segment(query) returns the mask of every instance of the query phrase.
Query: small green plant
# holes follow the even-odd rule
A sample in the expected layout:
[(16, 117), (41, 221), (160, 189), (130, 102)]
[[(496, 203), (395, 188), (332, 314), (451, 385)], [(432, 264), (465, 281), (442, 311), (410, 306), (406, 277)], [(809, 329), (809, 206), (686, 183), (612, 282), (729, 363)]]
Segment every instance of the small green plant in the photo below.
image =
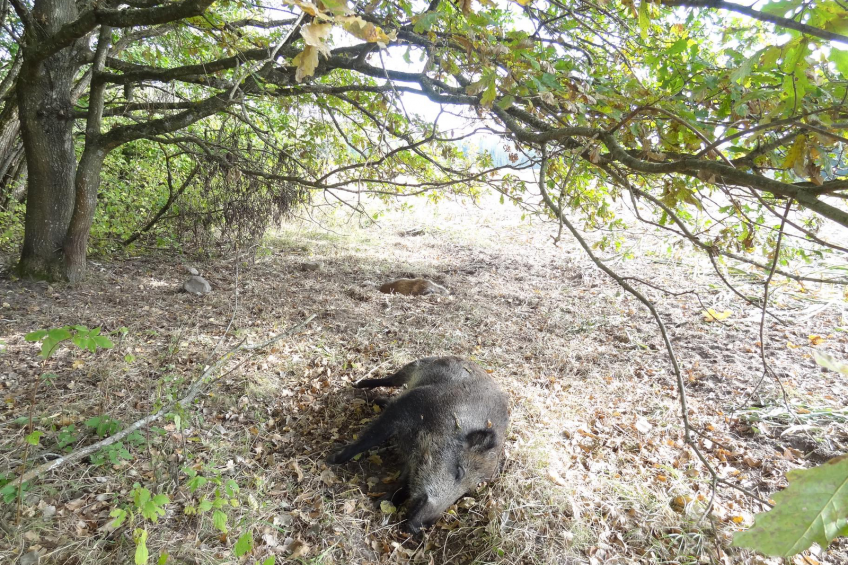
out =
[[(145, 521), (156, 523), (160, 517), (165, 515), (165, 506), (171, 502), (167, 494), (158, 494), (154, 495), (147, 489), (135, 482), (133, 490), (129, 494), (129, 502), (121, 507), (113, 509), (110, 515), (113, 519), (110, 525), (114, 529), (120, 528), (128, 519), (130, 527), (134, 526), (137, 520), (141, 522), (140, 526), (143, 526)], [(136, 565), (146, 565), (149, 558), (149, 551), (147, 547), (148, 531), (143, 527), (136, 527), (133, 531), (133, 539), (136, 545), (134, 561)]]
[(76, 433), (76, 427), (73, 423), (69, 425), (61, 428), (57, 435), (57, 445), (60, 450), (71, 450), (70, 446), (77, 441), (78, 437)]
[[(110, 338), (100, 335), (101, 327), (90, 329), (82, 325), (71, 325), (55, 328), (38, 330), (25, 335), (25, 340), (29, 342), (41, 342), (41, 350), (39, 355), (42, 359), (42, 367), (63, 343), (69, 342), (81, 349), (95, 353), (99, 349), (111, 349), (114, 345)], [(38, 377), (33, 384), (29, 407), (26, 430), (24, 455), (21, 462), (24, 468), (28, 460), (30, 447), (38, 446), (45, 432), (34, 429), (33, 420), (35, 402), (41, 380), (51, 385), (57, 376), (50, 372), (45, 372)], [(5, 502), (11, 502), (15, 497), (10, 495), (10, 485), (5, 484), (1, 493)], [(21, 500), (24, 484), (20, 483), (17, 494), (18, 502), (18, 519), (20, 518)]]
[(121, 426), (120, 422), (109, 417), (109, 416), (104, 415), (102, 416), (94, 416), (85, 421), (85, 426), (92, 429), (96, 434), (102, 438), (112, 435), (120, 430)]
[(110, 338), (100, 335), (101, 327), (90, 329), (82, 325), (74, 325), (57, 328), (38, 330), (25, 335), (25, 340), (31, 342), (42, 341), (41, 357), (45, 359), (49, 358), (63, 342), (70, 341), (79, 348), (95, 353), (98, 348), (111, 349), (114, 345)]
[[(97, 452), (91, 455), (90, 460), (93, 465), (98, 466), (108, 463), (115, 465), (119, 465), (123, 460), (132, 460), (132, 455), (125, 446), (125, 442), (116, 442), (102, 448)], [(85, 426), (94, 430), (97, 435), (103, 438), (114, 434), (121, 430), (123, 426), (121, 422), (113, 419), (108, 416), (104, 415), (90, 418), (85, 422)], [(124, 441), (128, 444), (136, 447), (145, 443), (145, 437), (137, 430), (129, 434)]]
[(213, 526), (223, 533), (228, 533), (226, 508), (231, 507), (239, 507), (239, 501), (235, 496), (239, 489), (238, 483), (231, 479), (224, 481), (219, 476), (207, 477), (199, 474), (193, 468), (185, 468), (184, 471), (189, 478), (187, 485), (191, 493), (196, 493), (200, 488), (208, 484), (214, 485), (216, 489), (210, 494), (203, 494), (198, 497), (196, 504), (187, 504), (184, 509), (185, 515), (200, 515), (212, 511)]
[(234, 546), (233, 550), (236, 557), (239, 558), (243, 556), (252, 550), (254, 542), (253, 538), (252, 531), (248, 530), (239, 537)]

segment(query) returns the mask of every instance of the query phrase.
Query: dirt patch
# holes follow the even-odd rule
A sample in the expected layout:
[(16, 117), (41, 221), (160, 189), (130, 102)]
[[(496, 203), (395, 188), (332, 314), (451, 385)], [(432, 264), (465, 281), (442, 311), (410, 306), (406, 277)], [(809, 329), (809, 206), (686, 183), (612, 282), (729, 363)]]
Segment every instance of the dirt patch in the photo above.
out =
[[(36, 464), (99, 439), (90, 419), (107, 417), (125, 426), (181, 395), (212, 357), (245, 339), (256, 343), (317, 313), (308, 328), (252, 357), (241, 352), (199, 400), (123, 443), (125, 454), (111, 452), (50, 472), (24, 493), (24, 504), (2, 506), (0, 560), (12, 563), (24, 552), (39, 551), (45, 563), (127, 563), (135, 553), (134, 528), (145, 528), (151, 563), (166, 551), (169, 563), (235, 563), (234, 542), (249, 530), (254, 540), (249, 564), (272, 556), (312, 563), (563, 563), (750, 562), (752, 555), (729, 547), (731, 532), (748, 524), (760, 505), (736, 490), (719, 489), (711, 516), (700, 519), (711, 493), (708, 474), (683, 443), (675, 382), (655, 326), (639, 304), (602, 276), (573, 245), (550, 245), (551, 228), (502, 221), (451, 211), (422, 222), (424, 234), (407, 237), (408, 217), (390, 217), (378, 228), (343, 228), (345, 237), (300, 224), (286, 227), (253, 254), (196, 265), (215, 291), (203, 297), (176, 292), (188, 275), (176, 258), (152, 257), (95, 265), (87, 284), (76, 287), (8, 280), (0, 282), (4, 352), (0, 359), (0, 471), (20, 469), (32, 386), (38, 375), (50, 371), (58, 376), (39, 389), (33, 411), (37, 428), (46, 433), (28, 459)], [(694, 290), (700, 294), (663, 298), (660, 306), (686, 374), (690, 412), (699, 444), (720, 475), (765, 498), (785, 484), (785, 472), (844, 453), (848, 437), (848, 385), (812, 361), (814, 348), (848, 359), (843, 301), (824, 290), (783, 283), (773, 290), (776, 312), (791, 323), (768, 322), (767, 356), (781, 382), (766, 377), (759, 388), (759, 313), (726, 292), (695, 258), (643, 255), (641, 259), (615, 263), (618, 270), (675, 290)], [(391, 446), (367, 454), (356, 462), (328, 469), (323, 459), (335, 445), (350, 440), (375, 414), (372, 397), (349, 386), (366, 375), (383, 376), (414, 358), (443, 354), (470, 356), (493, 374), (511, 394), (512, 416), (503, 475), (460, 502), (422, 539), (407, 538), (396, 526), (401, 516), (377, 505), (398, 471)], [(83, 324), (110, 332), (117, 347), (95, 355), (65, 348), (43, 365), (25, 332), (67, 324)], [(139, 518), (117, 529), (108, 528), (114, 508), (130, 508), (135, 484), (170, 497), (157, 521)], [(412, 297), (380, 295), (378, 284), (400, 277), (426, 277), (451, 289), (451, 297)], [(848, 543), (843, 539), (815, 557), (821, 562), (848, 562)], [(734, 313), (724, 322), (704, 322), (701, 305)], [(226, 514), (224, 529), (212, 518), (216, 509)]]

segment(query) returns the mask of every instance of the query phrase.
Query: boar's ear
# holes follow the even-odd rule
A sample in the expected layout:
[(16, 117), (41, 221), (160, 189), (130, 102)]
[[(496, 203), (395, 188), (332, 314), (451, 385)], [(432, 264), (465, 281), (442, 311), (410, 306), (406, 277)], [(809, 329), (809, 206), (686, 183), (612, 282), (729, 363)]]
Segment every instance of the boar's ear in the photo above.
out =
[(466, 443), (469, 448), (483, 452), (495, 448), (496, 444), (496, 435), (493, 429), (482, 429), (469, 432), (466, 436)]

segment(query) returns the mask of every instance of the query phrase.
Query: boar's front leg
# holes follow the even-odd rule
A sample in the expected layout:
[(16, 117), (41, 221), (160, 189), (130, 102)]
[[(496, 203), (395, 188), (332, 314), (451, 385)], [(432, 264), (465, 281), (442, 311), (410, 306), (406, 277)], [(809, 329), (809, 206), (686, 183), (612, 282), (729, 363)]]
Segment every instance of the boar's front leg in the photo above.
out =
[(326, 461), (331, 464), (340, 464), (348, 461), (358, 454), (384, 443), (399, 431), (403, 429), (407, 429), (412, 425), (411, 414), (409, 408), (421, 402), (414, 397), (418, 397), (417, 391), (411, 391), (387, 406), (383, 412), (360, 436), (355, 442), (330, 455)]

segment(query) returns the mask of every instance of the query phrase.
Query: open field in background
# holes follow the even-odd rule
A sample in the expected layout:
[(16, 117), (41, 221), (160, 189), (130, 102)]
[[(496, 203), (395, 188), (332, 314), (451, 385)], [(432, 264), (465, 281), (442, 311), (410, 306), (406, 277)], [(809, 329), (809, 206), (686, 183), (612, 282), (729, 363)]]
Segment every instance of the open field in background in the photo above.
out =
[[(93, 266), (89, 282), (76, 288), (2, 279), (2, 338), (7, 347), (0, 357), (0, 471), (19, 466), (33, 380), (47, 370), (59, 376), (39, 391), (34, 411), (39, 429), (49, 431), (29, 458), (39, 463), (59, 451), (60, 432), (74, 424), (77, 446), (97, 438), (83, 423), (104, 414), (127, 425), (184, 393), (219, 343), (218, 355), (243, 339), (256, 343), (316, 313), (317, 317), (305, 330), (256, 355), (237, 353), (224, 375), (179, 420), (162, 420), (125, 445), (130, 458), (65, 466), (41, 478), (26, 495), (17, 526), (15, 505), (0, 506), (0, 563), (16, 563), (19, 555), (38, 550), (42, 563), (84, 564), (132, 562), (132, 528), (109, 529), (109, 511), (126, 501), (134, 482), (170, 497), (164, 517), (146, 525), (151, 564), (167, 551), (169, 564), (237, 563), (232, 546), (243, 532), (253, 531), (254, 551), (240, 562), (254, 564), (276, 554), (278, 563), (779, 563), (728, 547), (733, 530), (750, 524), (758, 505), (736, 490), (719, 489), (710, 515), (701, 519), (711, 493), (708, 474), (683, 444), (675, 382), (655, 325), (642, 307), (596, 269), (568, 236), (555, 247), (556, 226), (521, 220), (515, 208), (486, 202), (482, 207), (416, 202), (413, 211), (387, 213), (376, 226), (364, 227), (340, 213), (282, 227), (254, 251), (201, 264), (167, 257), (148, 256)], [(610, 263), (619, 271), (677, 291), (694, 290), (698, 293), (662, 298), (656, 290), (645, 291), (660, 303), (687, 379), (691, 420), (700, 433), (697, 441), (719, 474), (764, 497), (785, 485), (785, 471), (816, 464), (847, 450), (848, 382), (814, 364), (813, 347), (848, 360), (848, 316), (842, 291), (779, 281), (771, 287), (775, 312), (790, 325), (767, 321), (766, 351), (785, 392), (769, 378), (754, 392), (761, 373), (758, 344), (759, 313), (723, 287), (706, 262), (650, 233), (634, 233)], [(367, 374), (382, 376), (418, 357), (446, 354), (469, 356), (491, 372), (512, 396), (512, 417), (503, 475), (461, 501), (420, 541), (400, 534), (397, 515), (384, 513), (372, 502), (395, 470), (391, 448), (331, 470), (322, 461), (332, 447), (351, 438), (375, 414), (368, 395), (349, 386)], [(22, 339), (31, 330), (75, 323), (127, 331), (112, 350), (92, 355), (65, 348), (41, 368), (36, 346)], [(452, 289), (449, 298), (411, 298), (379, 294), (377, 285), (400, 276), (426, 276)], [(215, 497), (215, 480), (237, 482), (239, 489), (225, 505), (227, 535), (214, 527), (211, 513), (186, 516), (185, 509)], [(197, 267), (213, 286), (213, 294), (200, 298), (175, 291), (186, 278), (184, 263)], [(848, 540), (807, 557), (809, 563), (848, 563)], [(736, 269), (739, 285), (755, 295), (762, 291), (761, 278)], [(702, 307), (733, 313), (725, 322), (704, 322)], [(192, 492), (186, 468), (210, 480)], [(423, 227), (423, 236), (403, 235), (411, 227)], [(322, 263), (316, 271), (301, 268), (306, 261)]]

